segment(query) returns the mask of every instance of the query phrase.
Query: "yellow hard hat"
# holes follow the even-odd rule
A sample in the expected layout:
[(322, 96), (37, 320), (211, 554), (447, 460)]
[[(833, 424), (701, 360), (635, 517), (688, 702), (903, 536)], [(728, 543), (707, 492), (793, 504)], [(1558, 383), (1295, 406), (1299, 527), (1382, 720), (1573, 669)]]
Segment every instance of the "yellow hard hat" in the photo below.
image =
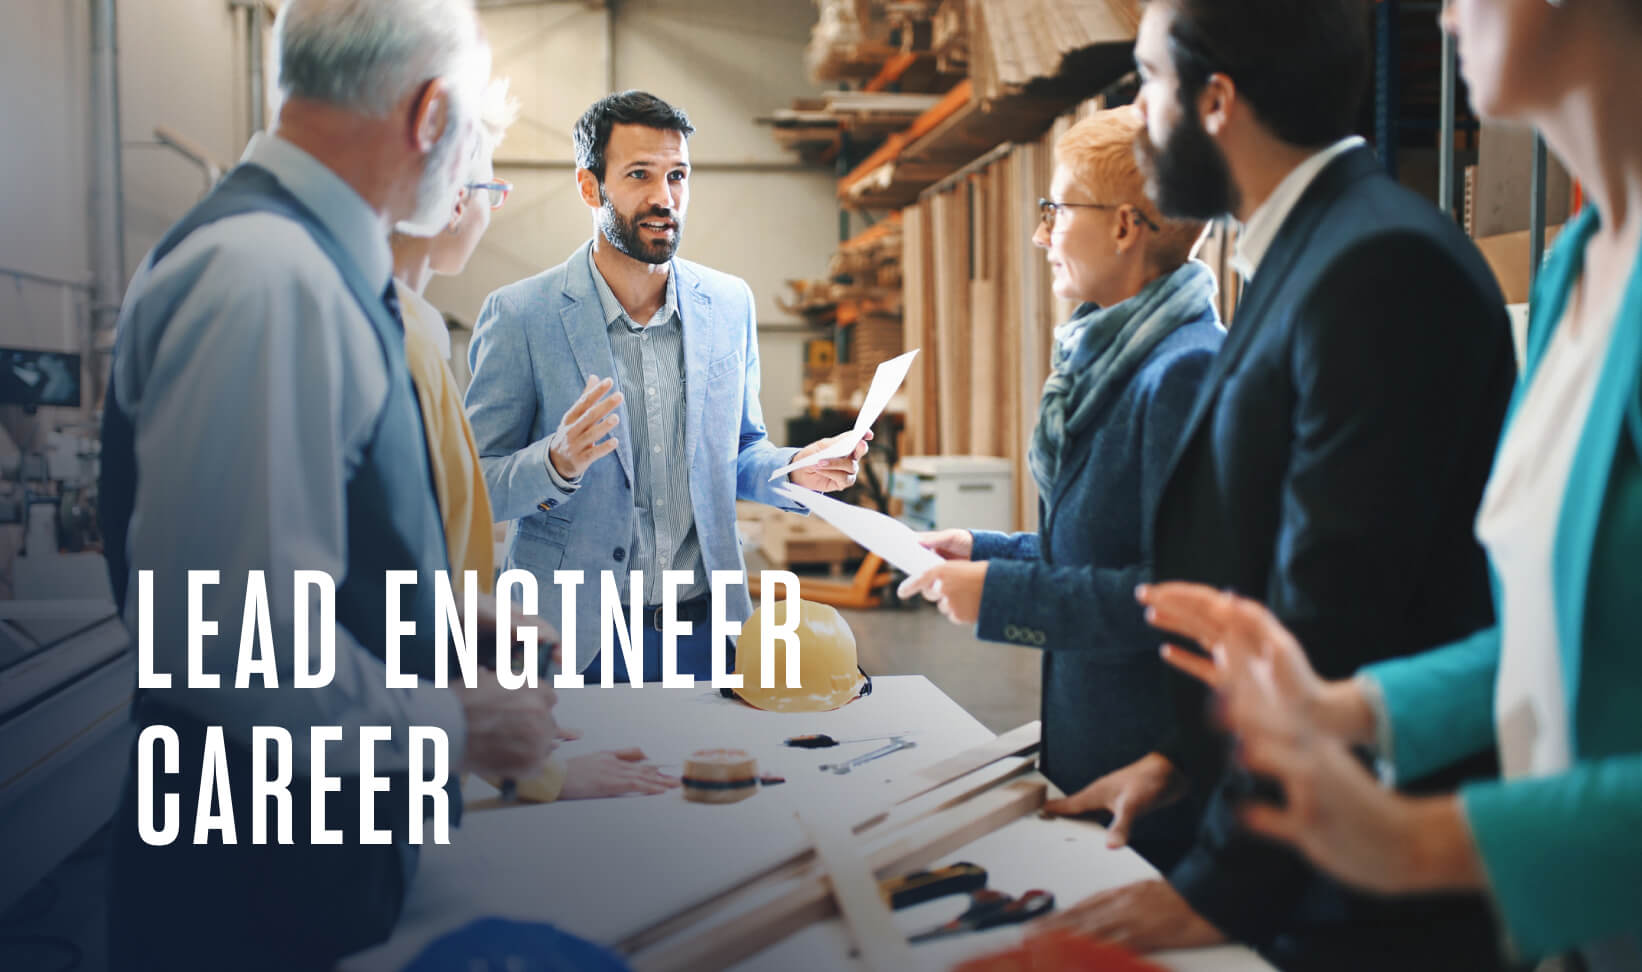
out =
[[(756, 708), (782, 712), (817, 712), (838, 708), (871, 691), (871, 681), (858, 666), (856, 641), (844, 617), (832, 606), (800, 599), (796, 604), (801, 616), (797, 630), (800, 655), (799, 688), (787, 687), (786, 648), (779, 640), (774, 643), (772, 688), (764, 688), (762, 647), (764, 619), (761, 606), (744, 623), (736, 655), (735, 672), (743, 676), (743, 688), (723, 691), (727, 695), (735, 695)], [(774, 610), (776, 619), (785, 620), (794, 603), (789, 600)]]

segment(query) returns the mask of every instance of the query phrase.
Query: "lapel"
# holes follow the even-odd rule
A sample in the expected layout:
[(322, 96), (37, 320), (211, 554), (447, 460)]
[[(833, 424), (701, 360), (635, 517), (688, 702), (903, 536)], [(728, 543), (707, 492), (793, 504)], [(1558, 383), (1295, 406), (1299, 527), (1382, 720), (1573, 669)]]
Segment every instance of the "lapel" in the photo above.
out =
[(1237, 307), (1225, 342), (1214, 361), (1169, 464), (1164, 487), (1173, 481), (1175, 470), (1198, 435), (1199, 429), (1218, 401), (1226, 376), (1233, 372), (1255, 342), (1275, 299), (1286, 290), (1286, 283), (1303, 256), (1334, 200), (1355, 180), (1380, 172), (1376, 156), (1367, 147), (1351, 150), (1331, 162), (1315, 178), (1284, 221)]
[(1050, 501), (1047, 505), (1047, 518), (1043, 525), (1043, 533), (1046, 537), (1050, 535), (1065, 495), (1072, 485), (1082, 480), (1082, 473), (1091, 456), (1095, 430), (1087, 430), (1075, 446), (1073, 452), (1062, 462), (1057, 479), (1052, 488)]
[[(616, 371), (607, 326), (592, 276), (593, 270), (590, 260), (591, 241), (577, 250), (567, 263), (559, 307), (560, 319), (577, 365), (579, 375), (578, 390), (585, 385), (589, 375), (614, 378)], [(614, 433), (618, 443), (617, 454), (629, 483), (633, 476), (633, 461), (628, 410), (625, 403), (617, 408), (619, 421)]]
[[(1618, 321), (1597, 377), (1597, 385), (1568, 478), (1558, 522), (1553, 554), (1554, 589), (1561, 660), (1566, 676), (1564, 686), (1570, 712), (1577, 712), (1586, 601), (1593, 549), (1619, 439), (1624, 432), (1627, 408), (1638, 393), (1638, 376), (1642, 371), (1642, 330), (1628, 324), (1642, 316), (1642, 261), (1639, 257), (1617, 311)], [(1535, 297), (1536, 329), (1545, 336), (1533, 345), (1541, 355), (1552, 331), (1558, 326), (1571, 287), (1582, 269), (1584, 245), (1595, 231), (1600, 219), (1591, 211), (1559, 243), (1555, 259), (1541, 276), (1549, 287)], [(1519, 399), (1533, 373), (1531, 369), (1519, 388)]]
[(707, 369), (715, 353), (714, 340), (718, 328), (714, 326), (713, 301), (701, 286), (701, 280), (680, 260), (675, 260), (673, 266), (676, 293), (683, 332), (685, 410), (685, 454), (686, 468), (692, 463), (696, 448), (701, 438), (707, 387)]

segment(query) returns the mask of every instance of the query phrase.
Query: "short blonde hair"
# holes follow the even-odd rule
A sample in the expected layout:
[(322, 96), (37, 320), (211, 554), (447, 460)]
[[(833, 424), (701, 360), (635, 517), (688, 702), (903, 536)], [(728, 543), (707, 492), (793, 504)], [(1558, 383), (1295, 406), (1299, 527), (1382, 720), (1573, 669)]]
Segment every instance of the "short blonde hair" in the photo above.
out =
[(1098, 203), (1109, 205), (1132, 205), (1159, 228), (1145, 243), (1145, 255), (1157, 270), (1168, 273), (1185, 263), (1203, 232), (1204, 222), (1165, 219), (1145, 192), (1145, 180), (1135, 159), (1136, 142), (1144, 130), (1143, 118), (1132, 106), (1098, 111), (1074, 124), (1055, 145), (1055, 163), (1065, 166)]

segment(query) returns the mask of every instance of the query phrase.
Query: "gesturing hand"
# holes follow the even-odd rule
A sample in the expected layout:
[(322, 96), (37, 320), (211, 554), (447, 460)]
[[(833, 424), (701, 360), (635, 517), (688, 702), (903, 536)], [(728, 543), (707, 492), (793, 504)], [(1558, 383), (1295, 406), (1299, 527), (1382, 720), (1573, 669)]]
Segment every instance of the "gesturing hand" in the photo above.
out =
[(613, 379), (590, 375), (581, 395), (564, 415), (558, 428), (549, 438), (549, 461), (561, 477), (567, 480), (576, 480), (596, 461), (616, 449), (619, 442), (612, 436), (606, 438), (619, 424), (619, 416), (615, 411), (624, 399), (620, 392), (609, 394), (614, 384)]
[(1315, 673), (1301, 645), (1262, 604), (1197, 584), (1167, 583), (1139, 587), (1136, 598), (1147, 607), (1147, 621), (1156, 627), (1190, 637), (1211, 652), (1212, 660), (1169, 644), (1162, 649), (1166, 662), (1221, 692), (1229, 707), (1239, 704), (1238, 683), (1257, 665), (1269, 683), (1273, 701), (1297, 718), (1354, 743), (1368, 744), (1374, 740), (1375, 716), (1354, 681), (1326, 682)]

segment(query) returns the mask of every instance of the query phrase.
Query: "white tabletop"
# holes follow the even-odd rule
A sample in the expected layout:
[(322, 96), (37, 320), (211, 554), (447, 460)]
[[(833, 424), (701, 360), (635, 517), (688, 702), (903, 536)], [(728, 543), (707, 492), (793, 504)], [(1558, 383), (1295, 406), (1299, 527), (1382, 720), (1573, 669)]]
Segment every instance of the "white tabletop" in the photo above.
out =
[[(658, 764), (680, 764), (689, 753), (702, 748), (744, 748), (758, 758), (760, 773), (782, 775), (789, 781), (734, 805), (689, 804), (678, 794), (512, 807), (468, 814), (448, 846), (427, 846), (400, 924), (390, 940), (343, 963), (345, 972), (401, 969), (436, 937), (483, 916), (547, 922), (587, 939), (611, 944), (806, 847), (793, 813), (798, 806), (855, 821), (882, 805), (885, 783), (991, 739), (994, 735), (921, 676), (877, 677), (872, 694), (837, 711), (815, 714), (782, 714), (759, 711), (707, 689), (593, 688), (561, 692), (557, 715), (561, 725), (583, 729), (586, 736), (561, 748), (566, 757), (637, 744)], [(1043, 887), (1064, 907), (1100, 890), (1156, 875), (1133, 851), (1105, 849), (1101, 827), (1083, 822), (1027, 818), (974, 843), (949, 859), (973, 861), (991, 872), (989, 886), (1012, 893)], [(745, 969), (852, 969), (847, 932), (836, 919), (811, 927), (744, 963)], [(841, 776), (819, 770), (819, 764), (868, 752), (877, 742), (814, 751), (784, 747), (783, 739), (800, 733), (825, 732), (840, 738), (906, 731), (918, 745)], [(917, 946), (934, 968), (1008, 945), (1022, 934), (1016, 927)], [(1220, 948), (1155, 956), (1163, 965), (1181, 969), (1268, 969), (1246, 948)], [(897, 923), (910, 932), (940, 922), (961, 910), (963, 898), (950, 898), (896, 913)], [(495, 792), (471, 779), (465, 788), (470, 802)]]

